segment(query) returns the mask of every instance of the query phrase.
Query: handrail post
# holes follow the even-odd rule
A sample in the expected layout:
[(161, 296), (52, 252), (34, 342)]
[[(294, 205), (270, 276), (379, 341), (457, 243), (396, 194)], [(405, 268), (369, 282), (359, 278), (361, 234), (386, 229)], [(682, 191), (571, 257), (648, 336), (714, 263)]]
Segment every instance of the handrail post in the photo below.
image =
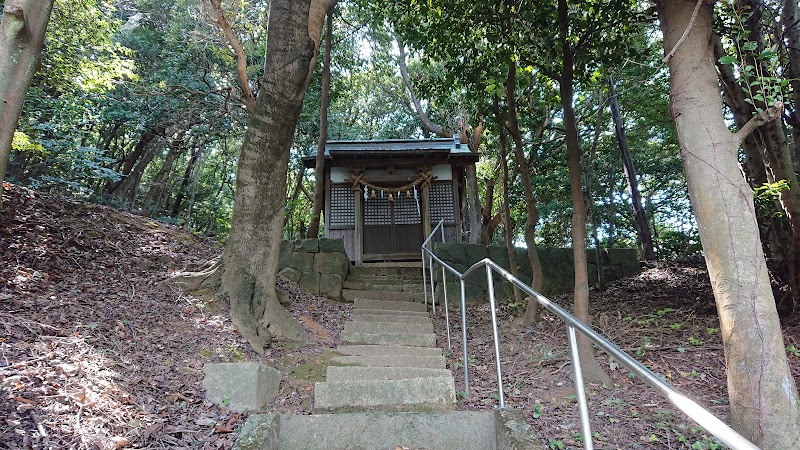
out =
[(428, 302), (427, 284), (426, 273), (425, 254), (426, 248), (424, 243), (421, 251), (422, 267), (423, 290), (424, 296), (424, 303), (427, 308)]
[(465, 396), (469, 398), (469, 371), (468, 364), (467, 331), (465, 295), (465, 283), (463, 279), (460, 280), (461, 300), (461, 319), (462, 337), (463, 357), (465, 392)]
[(502, 378), (502, 373), (500, 357), (499, 338), (497, 323), (495, 298), (494, 291), (494, 285), (491, 267), (487, 264), (486, 266), (487, 282), (488, 287), (492, 322), (494, 343), (496, 360), (496, 369), (498, 382), (499, 400), (500, 408), (504, 408), (504, 396)]
[(448, 303), (447, 293), (446, 272), (444, 266), (442, 266), (442, 279), (444, 302), (444, 308), (446, 325), (447, 341), (448, 349), (451, 350), (451, 338), (449, 318)]
[(578, 348), (575, 328), (568, 324), (567, 329), (569, 346), (572, 359), (574, 379), (576, 391), (576, 397), (578, 405), (584, 444), (584, 450), (592, 450), (593, 446), (590, 423), (589, 421), (588, 408), (579, 353)]
[[(431, 295), (431, 299), (432, 311), (435, 315), (436, 311), (435, 290), (434, 278), (434, 274), (433, 259), (429, 254), (429, 269), (430, 277)], [(429, 253), (433, 253), (430, 251), (429, 249)]]

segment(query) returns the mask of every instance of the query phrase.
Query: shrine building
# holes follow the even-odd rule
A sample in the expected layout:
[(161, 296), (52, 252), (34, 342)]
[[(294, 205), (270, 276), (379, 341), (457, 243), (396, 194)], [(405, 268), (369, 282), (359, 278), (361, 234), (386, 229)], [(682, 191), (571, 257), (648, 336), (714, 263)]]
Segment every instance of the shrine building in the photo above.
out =
[[(326, 238), (342, 238), (348, 256), (357, 266), (366, 261), (392, 261), (419, 260), (421, 244), (440, 220), (444, 220), (446, 241), (461, 242), (462, 218), (461, 207), (465, 192), (465, 167), (476, 163), (480, 155), (472, 152), (457, 136), (452, 139), (414, 139), (367, 141), (330, 141), (326, 144), (324, 173), (325, 181), (324, 225)], [(306, 168), (315, 168), (317, 158), (313, 155), (302, 159)]]

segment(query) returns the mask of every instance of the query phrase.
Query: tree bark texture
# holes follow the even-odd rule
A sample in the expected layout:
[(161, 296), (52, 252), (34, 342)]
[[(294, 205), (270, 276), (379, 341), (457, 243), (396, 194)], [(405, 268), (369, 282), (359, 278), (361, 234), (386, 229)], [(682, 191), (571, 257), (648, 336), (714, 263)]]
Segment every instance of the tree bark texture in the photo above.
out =
[(319, 233), (320, 222), (320, 218), (324, 202), (325, 192), (324, 166), (325, 154), (325, 150), (328, 134), (328, 114), (329, 104), (330, 82), (331, 49), (332, 45), (332, 10), (327, 13), (325, 40), (325, 47), (323, 61), (322, 90), (321, 95), (320, 118), (320, 134), (317, 149), (315, 171), (315, 182), (314, 199), (312, 209), (311, 220), (308, 229), (308, 235), (313, 238), (317, 237)]
[(637, 233), (640, 255), (646, 260), (652, 260), (656, 258), (653, 246), (653, 241), (646, 213), (642, 203), (634, 162), (629, 148), (625, 129), (620, 112), (618, 100), (613, 79), (608, 78), (609, 98), (617, 142), (621, 153), (624, 173), (628, 186), (634, 213), (634, 225)]
[[(575, 278), (574, 283), (574, 313), (577, 318), (587, 324), (591, 325), (591, 317), (589, 313), (589, 286), (586, 241), (587, 208), (582, 186), (582, 177), (581, 150), (578, 138), (577, 123), (573, 106), (574, 54), (569, 42), (569, 14), (566, 0), (558, 0), (558, 10), (562, 49), (562, 71), (559, 85), (564, 117), (567, 161), (570, 183), (573, 210), (571, 222), (571, 228)], [(593, 346), (587, 338), (578, 332), (578, 348), (585, 381), (601, 384), (610, 384), (610, 379), (595, 358)]]
[(237, 330), (260, 352), (269, 343), (273, 334), (293, 339), (306, 339), (306, 332), (279, 303), (275, 283), (284, 217), (285, 196), (274, 194), (286, 191), (286, 170), (294, 134), (306, 88), (314, 69), (323, 20), (333, 0), (273, 0), (270, 4), (267, 49), (265, 57), (265, 74), (253, 111), (250, 115), (237, 169), (236, 188), (230, 234), (224, 251), (222, 289), (230, 301), (232, 320)]
[(3, 184), (10, 156), (11, 144), (24, 103), (24, 99), (38, 65), (46, 28), (53, 6), (53, 0), (7, 0), (4, 4), (2, 20), (0, 24), (0, 209), (2, 209), (2, 198)]
[[(740, 173), (737, 155), (742, 136), (730, 133), (723, 119), (711, 29), (714, 1), (703, 3), (698, 16), (686, 39), (669, 61), (672, 111), (676, 124), (685, 174), (719, 314), (726, 362), (732, 426), (763, 449), (797, 448), (800, 443), (800, 416), (796, 386), (789, 370), (756, 220), (752, 190)], [(689, 24), (696, 2), (692, 0), (661, 0), (656, 2), (666, 51), (673, 49)]]

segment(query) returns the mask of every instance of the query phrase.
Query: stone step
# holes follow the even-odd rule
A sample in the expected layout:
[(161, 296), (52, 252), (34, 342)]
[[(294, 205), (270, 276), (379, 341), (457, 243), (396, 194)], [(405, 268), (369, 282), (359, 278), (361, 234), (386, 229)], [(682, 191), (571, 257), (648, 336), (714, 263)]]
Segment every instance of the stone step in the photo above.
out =
[(404, 311), (427, 312), (427, 307), (423, 304), (403, 301), (379, 300), (357, 298), (354, 302), (354, 307), (357, 309), (374, 309), (391, 310)]
[(351, 344), (397, 345), (402, 346), (431, 347), (436, 347), (436, 335), (432, 333), (365, 333), (342, 331), (340, 335), (342, 343)]
[(391, 380), (421, 378), (452, 377), (450, 370), (446, 369), (425, 368), (411, 367), (371, 367), (349, 366), (329, 366), (327, 370), (325, 382), (330, 382), (360, 380)]
[(234, 446), (235, 450), (255, 449), (274, 450), (393, 449), (398, 448), (452, 450), (494, 450), (503, 448), (510, 450), (527, 450), (546, 447), (541, 444), (531, 447), (499, 447), (497, 443), (509, 441), (497, 432), (507, 428), (498, 423), (496, 411), (454, 411), (450, 412), (372, 412), (308, 415), (253, 414), (249, 416)]
[(370, 289), (342, 289), (342, 298), (346, 301), (353, 302), (356, 298), (373, 299), (392, 301), (423, 302), (423, 297), (421, 293), (407, 292), (400, 292), (378, 291)]
[(449, 377), (400, 379), (396, 380), (358, 380), (315, 383), (315, 412), (322, 412), (340, 410), (373, 410), (384, 408), (391, 410), (396, 410), (428, 408), (432, 410), (445, 410), (455, 407), (455, 390), (453, 377)]
[(427, 315), (423, 316), (393, 315), (394, 314), (360, 314), (356, 315), (353, 315), (351, 320), (355, 322), (378, 322), (400, 324), (432, 324), (432, 320)]
[(431, 368), (446, 368), (446, 362), (445, 357), (440, 355), (436, 356), (392, 355), (388, 356), (368, 355), (335, 356), (331, 359), (338, 364), (377, 367), (408, 367)]
[(375, 284), (371, 282), (355, 282), (348, 280), (343, 282), (343, 289), (365, 290), (369, 290), (385, 292), (403, 292), (403, 286), (402, 281), (398, 283), (388, 284)]
[[(423, 280), (421, 273), (415, 276), (408, 275), (404, 276), (398, 275), (353, 275), (352, 273), (347, 275), (346, 281), (363, 282), (371, 282), (379, 284), (393, 284), (393, 282), (410, 282), (422, 284)], [(429, 278), (427, 278), (425, 282), (429, 282)]]
[(365, 265), (360, 267), (356, 266), (350, 268), (350, 273), (354, 276), (399, 276), (403, 277), (408, 276), (410, 277), (423, 275), (421, 267), (380, 267)]
[[(350, 333), (403, 333), (430, 334), (434, 332), (432, 323), (401, 323), (379, 322), (357, 321), (351, 321), (344, 324), (344, 331)], [(382, 316), (385, 317), (393, 317), (391, 316)]]
[(410, 357), (442, 357), (442, 352), (439, 348), (421, 347), (395, 346), (369, 345), (343, 345), (336, 348), (335, 351), (343, 355), (354, 356), (374, 356), (397, 357), (409, 356)]
[(395, 310), (373, 309), (354, 309), (351, 314), (355, 318), (364, 315), (371, 316), (382, 315), (386, 315), (394, 317), (409, 318), (409, 317), (426, 318), (431, 317), (427, 311), (401, 311)]

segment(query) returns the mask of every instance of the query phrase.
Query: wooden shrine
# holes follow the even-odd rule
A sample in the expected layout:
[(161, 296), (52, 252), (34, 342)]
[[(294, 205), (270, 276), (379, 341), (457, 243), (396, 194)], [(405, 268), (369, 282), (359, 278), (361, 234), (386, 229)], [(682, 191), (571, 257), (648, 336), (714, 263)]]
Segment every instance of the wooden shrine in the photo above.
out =
[[(420, 259), (420, 245), (440, 220), (444, 221), (447, 242), (461, 242), (461, 206), (465, 193), (464, 168), (477, 162), (479, 155), (470, 151), (457, 137), (452, 139), (357, 141), (328, 141), (325, 151), (325, 207), (324, 212), (325, 238), (342, 238), (349, 258), (358, 266), (365, 261), (395, 261)], [(315, 155), (302, 159), (306, 168), (314, 168), (316, 164)]]

